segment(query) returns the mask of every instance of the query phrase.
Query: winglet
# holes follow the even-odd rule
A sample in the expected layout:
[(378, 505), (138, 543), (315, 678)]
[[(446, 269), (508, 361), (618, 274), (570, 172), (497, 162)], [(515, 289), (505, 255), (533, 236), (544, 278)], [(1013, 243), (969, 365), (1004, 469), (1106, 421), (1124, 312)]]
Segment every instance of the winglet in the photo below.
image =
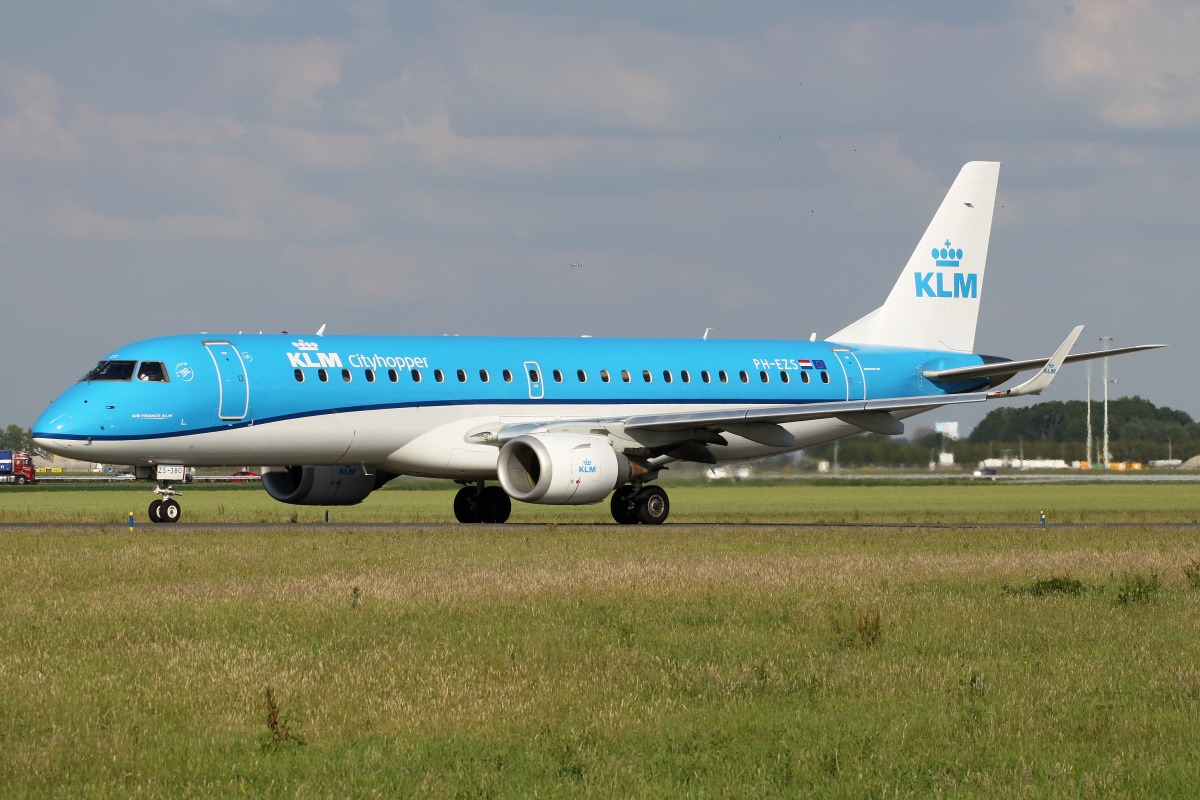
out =
[(1085, 327), (1081, 325), (1076, 327), (1050, 358), (1046, 362), (1041, 371), (1024, 383), (1011, 389), (991, 393), (987, 396), (993, 398), (1002, 398), (1038, 394), (1048, 388), (1071, 348)]

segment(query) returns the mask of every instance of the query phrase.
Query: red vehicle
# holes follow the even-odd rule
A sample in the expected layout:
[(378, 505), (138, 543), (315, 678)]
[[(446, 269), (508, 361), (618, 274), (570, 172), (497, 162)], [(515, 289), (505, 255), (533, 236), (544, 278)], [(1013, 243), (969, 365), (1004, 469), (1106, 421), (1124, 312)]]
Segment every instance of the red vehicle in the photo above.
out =
[(243, 471), (234, 472), (230, 479), (232, 481), (255, 481), (260, 480), (260, 476), (258, 474), (251, 471)]
[(10, 450), (0, 450), (0, 483), (14, 483), (19, 484), (34, 483), (36, 479), (36, 474), (31, 455), (26, 452), (14, 452)]

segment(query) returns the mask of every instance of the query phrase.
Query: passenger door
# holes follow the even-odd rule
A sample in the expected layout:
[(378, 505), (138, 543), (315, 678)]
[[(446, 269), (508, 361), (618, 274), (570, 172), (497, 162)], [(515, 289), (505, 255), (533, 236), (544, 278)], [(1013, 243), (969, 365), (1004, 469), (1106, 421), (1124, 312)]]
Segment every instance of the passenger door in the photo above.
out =
[(218, 415), (221, 420), (228, 421), (242, 420), (246, 417), (249, 405), (249, 386), (243, 359), (239, 351), (228, 341), (205, 341), (203, 343), (212, 358), (217, 371), (220, 390), (218, 408)]
[(846, 400), (861, 400), (866, 399), (866, 391), (864, 373), (856, 356), (853, 352), (845, 348), (830, 348), (841, 365), (845, 375), (846, 385)]

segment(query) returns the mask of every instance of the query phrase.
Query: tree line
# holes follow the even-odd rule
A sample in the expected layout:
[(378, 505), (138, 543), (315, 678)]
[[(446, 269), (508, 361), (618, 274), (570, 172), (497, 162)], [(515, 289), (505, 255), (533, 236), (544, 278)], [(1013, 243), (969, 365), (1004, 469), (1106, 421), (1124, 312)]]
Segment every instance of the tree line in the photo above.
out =
[(0, 431), (0, 450), (32, 451), (34, 447), (32, 429), (24, 429), (14, 423)]
[[(944, 440), (945, 451), (954, 453), (956, 463), (967, 466), (989, 458), (1013, 457), (1059, 459), (1069, 462), (1087, 459), (1087, 401), (1049, 401), (1022, 408), (1004, 407), (992, 410), (964, 440)], [(1137, 396), (1109, 400), (1110, 457), (1115, 461), (1147, 462), (1172, 457), (1185, 460), (1200, 453), (1200, 425), (1185, 412), (1157, 405)], [(845, 467), (874, 466), (924, 468), (944, 448), (942, 435), (928, 430), (911, 439), (865, 434), (842, 440), (837, 444), (837, 461)], [(1103, 402), (1092, 401), (1092, 461), (1101, 460), (1103, 413)], [(805, 449), (806, 459), (834, 461), (833, 442)]]

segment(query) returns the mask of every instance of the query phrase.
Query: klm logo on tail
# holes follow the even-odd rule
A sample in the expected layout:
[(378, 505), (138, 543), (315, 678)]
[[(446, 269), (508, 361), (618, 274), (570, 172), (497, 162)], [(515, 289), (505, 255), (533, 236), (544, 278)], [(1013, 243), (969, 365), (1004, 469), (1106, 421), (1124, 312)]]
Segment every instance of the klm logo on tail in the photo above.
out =
[[(978, 274), (954, 272), (952, 287), (946, 285), (945, 272), (923, 272), (914, 272), (917, 297), (960, 298), (978, 298)], [(963, 257), (963, 250), (952, 248), (950, 240), (946, 240), (945, 245), (940, 248), (933, 248), (932, 253), (935, 267), (959, 267)]]

